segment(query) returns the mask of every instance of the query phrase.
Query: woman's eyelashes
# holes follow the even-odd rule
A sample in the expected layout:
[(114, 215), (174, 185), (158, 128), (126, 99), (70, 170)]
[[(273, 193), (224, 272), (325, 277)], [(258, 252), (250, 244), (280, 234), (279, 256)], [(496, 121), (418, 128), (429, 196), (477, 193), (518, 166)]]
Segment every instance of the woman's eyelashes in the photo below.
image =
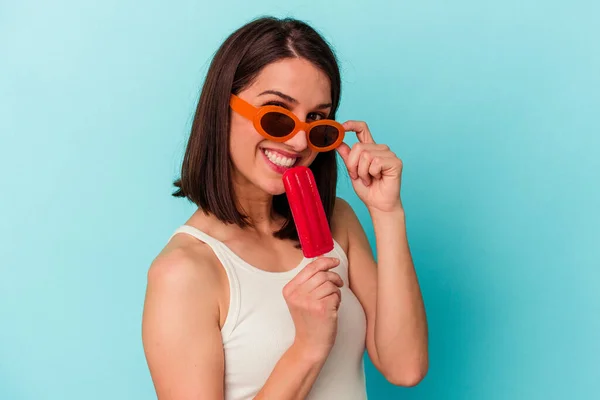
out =
[[(327, 114), (320, 112), (311, 112), (307, 115), (306, 119), (309, 121), (315, 121), (327, 118)], [(290, 111), (292, 111), (290, 107), (285, 103), (278, 101), (269, 101), (262, 105), (264, 106), (269, 105), (271, 105), (281, 107)]]
[(327, 118), (326, 117), (326, 115), (322, 113), (318, 112), (311, 112), (313, 113), (309, 113), (307, 117), (307, 120), (315, 121), (319, 120)]

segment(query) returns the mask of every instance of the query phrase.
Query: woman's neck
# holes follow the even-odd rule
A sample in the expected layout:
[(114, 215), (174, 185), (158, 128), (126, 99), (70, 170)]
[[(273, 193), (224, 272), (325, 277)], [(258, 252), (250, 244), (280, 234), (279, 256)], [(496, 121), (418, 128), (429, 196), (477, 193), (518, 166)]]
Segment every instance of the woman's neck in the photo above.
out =
[(262, 231), (266, 231), (270, 230), (276, 217), (273, 211), (272, 202), (273, 196), (269, 195), (252, 197), (248, 197), (246, 192), (246, 196), (239, 196), (237, 205), (242, 213), (247, 216), (252, 225), (257, 229)]
[(240, 212), (247, 217), (252, 226), (251, 229), (257, 231), (255, 233), (271, 235), (273, 231), (279, 229), (277, 225), (280, 220), (273, 209), (273, 195), (266, 192), (238, 174), (234, 180), (234, 190), (236, 198), (236, 205)]

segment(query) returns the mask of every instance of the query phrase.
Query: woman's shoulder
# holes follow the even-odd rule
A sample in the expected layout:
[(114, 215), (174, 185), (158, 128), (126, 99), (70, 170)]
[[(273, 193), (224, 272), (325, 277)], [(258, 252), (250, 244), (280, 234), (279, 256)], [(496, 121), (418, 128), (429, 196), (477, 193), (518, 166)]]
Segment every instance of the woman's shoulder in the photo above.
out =
[(340, 197), (336, 197), (334, 208), (334, 216), (335, 214), (343, 216), (345, 214), (349, 212), (353, 213), (354, 212), (351, 206), (347, 201)]
[(334, 208), (331, 220), (331, 226), (332, 234), (335, 239), (347, 254), (348, 251), (348, 228), (358, 221), (358, 219), (352, 207), (347, 201), (340, 197), (336, 197)]
[(332, 218), (333, 222), (341, 227), (347, 227), (348, 224), (357, 220), (358, 219), (354, 210), (350, 204), (347, 201), (340, 197), (336, 197)]
[(165, 247), (153, 261), (150, 266), (147, 277), (149, 287), (160, 288), (169, 293), (174, 293), (184, 290), (201, 291), (205, 296), (215, 294), (214, 300), (219, 293), (215, 290), (219, 288), (223, 282), (223, 274), (220, 273), (219, 262), (209, 245), (185, 234), (177, 234), (169, 241)]

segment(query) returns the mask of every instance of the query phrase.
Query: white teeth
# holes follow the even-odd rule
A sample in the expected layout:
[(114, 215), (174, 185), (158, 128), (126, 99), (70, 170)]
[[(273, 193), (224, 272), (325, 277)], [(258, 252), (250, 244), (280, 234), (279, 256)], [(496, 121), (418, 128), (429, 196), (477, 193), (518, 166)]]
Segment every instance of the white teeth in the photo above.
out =
[(268, 159), (275, 164), (279, 166), (285, 167), (289, 167), (293, 165), (297, 159), (293, 158), (289, 158), (282, 155), (265, 149), (264, 152)]

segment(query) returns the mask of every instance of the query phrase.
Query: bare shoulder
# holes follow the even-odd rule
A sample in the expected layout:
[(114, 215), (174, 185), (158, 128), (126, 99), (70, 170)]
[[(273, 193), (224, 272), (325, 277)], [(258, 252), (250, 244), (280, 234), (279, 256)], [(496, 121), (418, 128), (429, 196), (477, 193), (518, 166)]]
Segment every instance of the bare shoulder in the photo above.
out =
[(349, 205), (346, 201), (339, 197), (336, 197), (336, 199), (331, 220), (331, 228), (332, 234), (334, 238), (340, 245), (347, 254), (348, 251), (348, 244), (347, 225), (344, 217), (348, 211)]
[[(364, 258), (372, 259), (372, 251), (365, 231), (357, 215), (349, 203), (343, 199), (338, 197), (336, 200), (332, 220), (332, 229), (334, 236), (347, 253), (350, 261), (353, 259), (360, 259), (364, 262)], [(342, 241), (338, 240), (338, 236)]]
[(218, 261), (209, 246), (193, 238), (187, 238), (177, 234), (155, 259), (148, 270), (146, 296), (144, 310), (144, 326), (149, 325), (157, 313), (161, 313), (163, 305), (176, 306), (181, 313), (186, 313), (200, 315), (208, 322), (213, 321), (218, 327), (220, 322), (220, 312), (223, 295), (222, 288), (226, 286), (226, 278), (219, 274)]
[(355, 212), (349, 203), (345, 200), (337, 196), (332, 217), (332, 233), (334, 237), (342, 247), (346, 253), (348, 253), (351, 240), (357, 228), (362, 232), (362, 227)]
[(349, 214), (353, 214), (354, 216), (354, 212), (352, 208), (348, 202), (342, 198), (338, 197), (336, 197), (336, 199), (334, 209), (334, 218), (337, 217), (343, 217), (348, 215)]
[(180, 290), (185, 289), (209, 289), (219, 285), (221, 278), (219, 271), (218, 260), (208, 245), (193, 238), (182, 237), (182, 235), (177, 235), (172, 240), (155, 259), (150, 266), (148, 273), (148, 285)]

